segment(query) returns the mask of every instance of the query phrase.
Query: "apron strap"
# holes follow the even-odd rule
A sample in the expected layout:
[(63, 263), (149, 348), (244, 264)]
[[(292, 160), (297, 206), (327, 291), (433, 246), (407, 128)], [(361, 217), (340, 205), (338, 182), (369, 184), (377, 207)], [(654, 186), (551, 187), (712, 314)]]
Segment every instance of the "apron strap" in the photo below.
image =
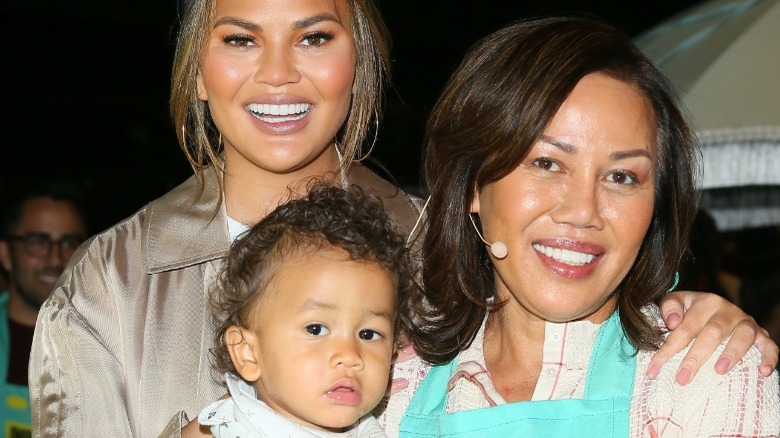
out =
[(589, 365), (585, 386), (584, 399), (593, 399), (620, 398), (632, 394), (635, 371), (635, 358), (636, 350), (627, 338), (622, 328), (617, 310), (602, 324), (595, 342)]
[(457, 368), (458, 357), (448, 363), (431, 367), (420, 386), (414, 394), (400, 425), (400, 436), (432, 437), (444, 434), (455, 436), (472, 436), (476, 433), (486, 436), (506, 436), (507, 431), (537, 434), (543, 429), (552, 434), (585, 428), (592, 432), (609, 434), (617, 433), (622, 434), (628, 431), (628, 413), (634, 380), (635, 364), (634, 350), (623, 333), (618, 314), (614, 312), (599, 331), (589, 365), (584, 399), (547, 400), (515, 402), (488, 408), (446, 414), (447, 384)]

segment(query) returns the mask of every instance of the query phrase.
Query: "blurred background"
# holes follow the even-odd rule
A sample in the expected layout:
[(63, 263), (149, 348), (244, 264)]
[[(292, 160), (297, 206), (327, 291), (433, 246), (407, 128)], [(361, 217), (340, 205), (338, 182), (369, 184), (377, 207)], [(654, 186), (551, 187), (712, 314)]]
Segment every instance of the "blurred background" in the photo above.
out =
[[(170, 73), (177, 22), (177, 0), (108, 1), (104, 0), (34, 1), (13, 1), (6, 9), (3, 63), (6, 78), (2, 119), (5, 125), (4, 164), (0, 184), (32, 178), (37, 174), (61, 173), (79, 178), (87, 185), (100, 207), (93, 218), (100, 229), (124, 217), (186, 178), (191, 172), (177, 144), (167, 110)], [(393, 37), (394, 88), (389, 91), (380, 141), (372, 156), (385, 165), (400, 184), (413, 191), (418, 190), (420, 151), (425, 118), (444, 82), (470, 44), (500, 26), (520, 17), (560, 11), (587, 11), (612, 21), (634, 35), (692, 4), (690, 0), (635, 3), (602, 0), (525, 2), (498, 0), (466, 1), (456, 0), (381, 0), (380, 6)]]
[[(4, 77), (2, 119), (5, 125), (0, 190), (12, 190), (12, 186), (45, 175), (65, 175), (77, 179), (87, 190), (94, 210), (90, 216), (96, 232), (122, 219), (192, 174), (177, 144), (166, 107), (178, 12), (176, 0), (109, 1), (104, 0), (14, 1), (5, 6), (3, 64)], [(412, 193), (420, 193), (419, 174), (424, 121), (444, 82), (470, 44), (495, 29), (518, 18), (557, 12), (586, 12), (604, 18), (637, 38), (669, 19), (704, 3), (690, 0), (639, 2), (603, 0), (564, 1), (462, 0), (381, 0), (380, 6), (393, 37), (393, 87), (389, 90), (380, 139), (371, 157), (399, 184)], [(780, 314), (778, 275), (769, 276), (780, 260), (780, 236), (777, 215), (756, 221), (727, 222), (719, 211), (704, 211), (692, 259), (681, 286), (716, 291), (739, 303), (749, 294), (739, 295), (746, 283), (754, 290), (749, 297), (758, 312)], [(780, 180), (757, 190), (752, 181), (741, 181), (734, 187), (713, 186), (714, 210), (735, 197), (758, 203), (754, 211), (780, 211)], [(723, 4), (754, 9), (760, 17), (769, 13), (754, 6), (779, 3), (775, 0), (713, 0)], [(730, 16), (703, 30), (699, 28), (682, 40), (684, 45), (692, 45), (734, 17)], [(772, 145), (751, 162), (778, 165), (777, 145)], [(724, 166), (717, 175), (729, 174), (730, 158), (717, 158)], [(687, 54), (672, 53), (679, 59), (693, 58)], [(780, 94), (775, 85), (767, 93)], [(773, 39), (776, 53), (780, 38)], [(660, 35), (667, 35), (668, 29), (661, 27)], [(768, 58), (760, 52), (749, 56)], [(768, 76), (780, 77), (770, 70)]]

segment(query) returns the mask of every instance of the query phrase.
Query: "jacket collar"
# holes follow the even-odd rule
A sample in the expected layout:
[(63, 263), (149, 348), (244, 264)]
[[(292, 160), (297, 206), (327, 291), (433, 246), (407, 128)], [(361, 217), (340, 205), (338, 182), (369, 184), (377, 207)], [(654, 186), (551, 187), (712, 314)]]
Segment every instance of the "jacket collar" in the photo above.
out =
[(180, 185), (148, 205), (143, 254), (148, 273), (156, 273), (188, 266), (223, 257), (230, 245), (224, 201), (215, 213), (219, 196), (219, 189), (213, 169), (209, 168), (203, 171), (204, 183), (202, 193), (198, 189), (198, 182), (195, 174)]
[[(204, 182), (203, 191), (199, 193), (196, 175), (192, 176), (180, 185), (148, 205), (146, 212), (148, 216), (144, 231), (146, 236), (143, 254), (148, 273), (156, 273), (185, 267), (224, 257), (230, 245), (230, 241), (224, 199), (215, 215), (215, 210), (219, 197), (219, 189), (215, 173), (211, 167), (203, 171)], [(418, 211), (412, 207), (408, 197), (395, 185), (383, 179), (360, 163), (353, 163), (347, 176), (347, 182), (358, 186), (379, 196), (400, 233), (408, 234), (417, 219)]]

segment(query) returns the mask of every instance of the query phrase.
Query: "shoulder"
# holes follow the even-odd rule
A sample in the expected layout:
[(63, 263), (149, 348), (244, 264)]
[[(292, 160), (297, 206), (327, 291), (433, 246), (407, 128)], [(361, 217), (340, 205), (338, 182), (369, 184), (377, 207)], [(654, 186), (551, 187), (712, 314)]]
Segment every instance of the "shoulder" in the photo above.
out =
[(355, 163), (351, 166), (348, 176), (349, 183), (357, 185), (367, 192), (375, 194), (382, 200), (385, 210), (395, 225), (397, 232), (406, 237), (408, 242), (411, 242), (410, 248), (413, 256), (417, 259), (421, 258), (422, 237), (426, 228), (425, 217), (425, 200), (419, 197), (406, 192), (397, 186), (384, 179), (371, 170), (359, 163)]
[(182, 203), (181, 199), (191, 199), (198, 190), (196, 180), (192, 177), (179, 186), (145, 205), (123, 220), (96, 234), (85, 241), (70, 259), (49, 300), (58, 308), (71, 304), (95, 301), (114, 301), (121, 292), (140, 299), (149, 288), (149, 276), (191, 266), (196, 266), (222, 256), (229, 245), (226, 225), (222, 226), (213, 219), (213, 210), (197, 203), (190, 207)]
[(140, 237), (144, 242), (143, 255), (148, 272), (153, 274), (192, 266), (224, 256), (230, 244), (230, 240), (224, 203), (220, 203), (220, 189), (216, 178), (210, 170), (203, 170), (203, 187), (198, 185), (197, 174), (146, 206), (147, 216), (143, 226), (143, 233)]
[(422, 383), (431, 366), (424, 361), (420, 357), (416, 356), (408, 360), (394, 364), (392, 376), (393, 380), (402, 379), (406, 380), (408, 384), (407, 387), (392, 394), (381, 409), (381, 413), (378, 417), (379, 422), (386, 432), (388, 436), (397, 436), (401, 420), (403, 417), (415, 393)]
[[(106, 271), (116, 267), (119, 273), (155, 274), (200, 264), (223, 256), (230, 244), (224, 208), (218, 204), (219, 190), (215, 178), (205, 170), (203, 190), (199, 185), (195, 175), (156, 199), (151, 201), (129, 217), (95, 236), (83, 245), (85, 252), (81, 254), (81, 262), (90, 260), (101, 262)], [(132, 264), (132, 270), (123, 270), (121, 267)]]
[(632, 435), (649, 433), (663, 429), (676, 430), (687, 436), (743, 434), (757, 435), (780, 428), (780, 412), (779, 387), (777, 372), (765, 379), (758, 372), (761, 356), (758, 348), (752, 347), (738, 364), (729, 372), (723, 375), (716, 373), (714, 367), (716, 361), (726, 347), (726, 339), (702, 366), (692, 380), (685, 387), (675, 382), (677, 370), (690, 346), (674, 356), (664, 365), (656, 379), (650, 380), (645, 377), (653, 352), (641, 351), (637, 354), (637, 365), (632, 403)]
[(393, 219), (403, 230), (407, 232), (411, 230), (419, 217), (423, 201), (418, 197), (406, 192), (394, 184), (388, 181), (360, 163), (354, 163), (350, 168), (348, 175), (349, 184), (357, 185), (366, 191), (377, 195), (383, 202), (388, 213)]
[(89, 289), (89, 285), (106, 287), (106, 282), (100, 279), (116, 275), (116, 267), (122, 260), (124, 264), (135, 265), (140, 261), (141, 242), (139, 238), (142, 232), (146, 214), (146, 205), (130, 216), (106, 229), (92, 236), (84, 242), (71, 257), (54, 290), (65, 290), (68, 298), (72, 298), (70, 292), (75, 284), (82, 284)]

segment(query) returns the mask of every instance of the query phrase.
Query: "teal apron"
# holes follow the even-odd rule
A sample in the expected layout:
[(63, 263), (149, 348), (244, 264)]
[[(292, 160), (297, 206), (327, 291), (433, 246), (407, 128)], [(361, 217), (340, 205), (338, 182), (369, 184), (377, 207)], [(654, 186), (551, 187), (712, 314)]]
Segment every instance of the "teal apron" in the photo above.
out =
[(415, 394), (400, 425), (399, 437), (499, 437), (504, 438), (512, 436), (553, 437), (580, 435), (604, 437), (628, 437), (630, 399), (634, 382), (635, 364), (634, 349), (625, 336), (616, 311), (602, 326), (598, 334), (590, 362), (583, 399), (548, 400), (515, 402), (492, 407), (446, 414), (445, 409), (447, 384), (457, 366), (457, 357), (449, 363), (432, 367)]
[(9, 294), (5, 293), (0, 296), (0, 353), (3, 353), (0, 357), (0, 423), (2, 436), (9, 438), (26, 437), (31, 437), (31, 421), (29, 391), (28, 387), (9, 383), (6, 382), (8, 373), (10, 350), (10, 336), (7, 321), (7, 303)]

